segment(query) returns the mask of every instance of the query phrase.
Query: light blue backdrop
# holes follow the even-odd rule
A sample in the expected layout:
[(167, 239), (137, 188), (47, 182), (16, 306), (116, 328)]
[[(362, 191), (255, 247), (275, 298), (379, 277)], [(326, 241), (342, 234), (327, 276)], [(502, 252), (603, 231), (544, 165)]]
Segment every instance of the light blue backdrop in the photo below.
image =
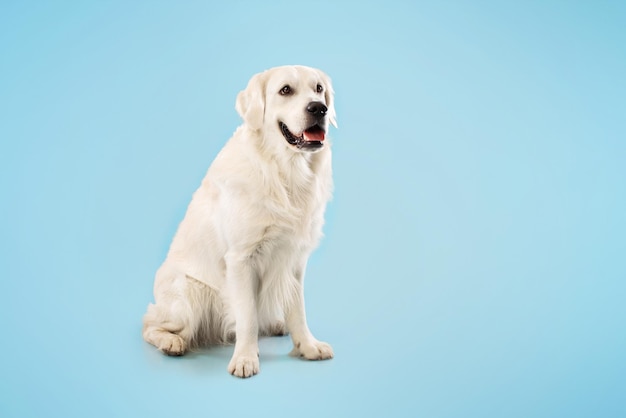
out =
[[(196, 2), (180, 1), (24, 2), (8, 0), (0, 4), (1, 271), (0, 417), (336, 416), (485, 417), (626, 417), (626, 133), (626, 7), (624, 2), (525, 1), (521, 2), (268, 1)], [(225, 372), (232, 347), (210, 349), (184, 358), (165, 358), (140, 339), (141, 317), (152, 298), (152, 280), (192, 194), (217, 152), (240, 122), (234, 108), (235, 97), (255, 72), (290, 62), (315, 66), (329, 73), (335, 84), (339, 129), (333, 129), (336, 194), (328, 210), (326, 237), (310, 262), (307, 278), (307, 302), (312, 331), (335, 346), (335, 360), (313, 364), (287, 357), (289, 338), (262, 340), (261, 374), (243, 382)]]

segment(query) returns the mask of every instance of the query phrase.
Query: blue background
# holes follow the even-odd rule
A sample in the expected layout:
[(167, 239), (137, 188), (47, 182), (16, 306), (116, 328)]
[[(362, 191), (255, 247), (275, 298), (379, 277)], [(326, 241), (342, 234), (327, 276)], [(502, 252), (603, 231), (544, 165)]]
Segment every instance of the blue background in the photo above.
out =
[[(0, 6), (1, 272), (0, 417), (261, 416), (586, 417), (626, 417), (626, 163), (626, 3), (617, 1), (437, 2), (319, 1), (315, 2), (277, 1), (187, 2), (154, 1), (48, 2), (3, 1)], [(333, 129), (336, 193), (328, 209), (326, 237), (308, 265), (306, 292), (310, 325), (316, 336), (333, 344), (336, 359), (313, 364), (288, 357), (289, 337), (261, 340), (261, 374), (243, 382), (225, 372), (233, 347), (212, 348), (181, 358), (165, 358), (141, 339), (141, 318), (152, 297), (152, 281), (187, 205), (212, 160), (240, 122), (234, 108), (235, 97), (253, 74), (273, 66), (296, 63), (320, 67), (334, 79), (339, 129)]]

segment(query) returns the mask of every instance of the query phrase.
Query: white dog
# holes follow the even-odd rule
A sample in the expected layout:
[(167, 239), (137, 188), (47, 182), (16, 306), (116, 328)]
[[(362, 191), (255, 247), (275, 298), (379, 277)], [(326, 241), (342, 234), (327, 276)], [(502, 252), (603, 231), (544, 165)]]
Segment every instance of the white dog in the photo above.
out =
[(307, 325), (303, 289), (303, 279), (308, 257), (321, 238), (324, 212), (332, 191), (331, 153), (326, 135), (329, 122), (336, 127), (332, 85), (329, 78), (320, 70), (302, 66), (285, 66), (271, 69), (253, 76), (246, 89), (237, 95), (236, 108), (244, 122), (217, 156), (192, 200), (175, 236), (166, 259), (156, 274), (154, 288), (155, 304), (150, 304), (144, 318), (143, 338), (169, 356), (183, 355), (188, 349), (207, 344), (221, 344), (235, 340), (234, 353), (227, 370), (235, 376), (248, 377), (259, 372), (258, 336), (290, 333), (294, 346), (292, 353), (312, 361), (333, 358), (332, 346), (314, 338)]

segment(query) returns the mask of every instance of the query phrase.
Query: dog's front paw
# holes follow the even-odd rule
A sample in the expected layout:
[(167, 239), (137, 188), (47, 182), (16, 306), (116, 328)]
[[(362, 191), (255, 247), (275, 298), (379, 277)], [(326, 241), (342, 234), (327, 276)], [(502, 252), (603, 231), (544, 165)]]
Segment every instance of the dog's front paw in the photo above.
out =
[(291, 356), (302, 357), (309, 360), (324, 360), (334, 358), (333, 348), (327, 343), (315, 340), (307, 343), (297, 343), (293, 349), (290, 354)]
[(259, 372), (259, 360), (258, 355), (234, 355), (229, 364), (228, 369), (229, 373), (235, 376), (243, 378), (251, 377)]

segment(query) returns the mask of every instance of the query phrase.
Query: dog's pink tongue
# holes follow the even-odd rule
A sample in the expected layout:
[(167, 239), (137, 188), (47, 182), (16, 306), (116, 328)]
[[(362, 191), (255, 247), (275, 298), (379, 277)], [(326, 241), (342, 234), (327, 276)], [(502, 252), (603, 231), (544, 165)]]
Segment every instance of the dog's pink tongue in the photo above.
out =
[(318, 130), (304, 131), (304, 136), (307, 141), (323, 141), (325, 138), (325, 133), (322, 129)]

